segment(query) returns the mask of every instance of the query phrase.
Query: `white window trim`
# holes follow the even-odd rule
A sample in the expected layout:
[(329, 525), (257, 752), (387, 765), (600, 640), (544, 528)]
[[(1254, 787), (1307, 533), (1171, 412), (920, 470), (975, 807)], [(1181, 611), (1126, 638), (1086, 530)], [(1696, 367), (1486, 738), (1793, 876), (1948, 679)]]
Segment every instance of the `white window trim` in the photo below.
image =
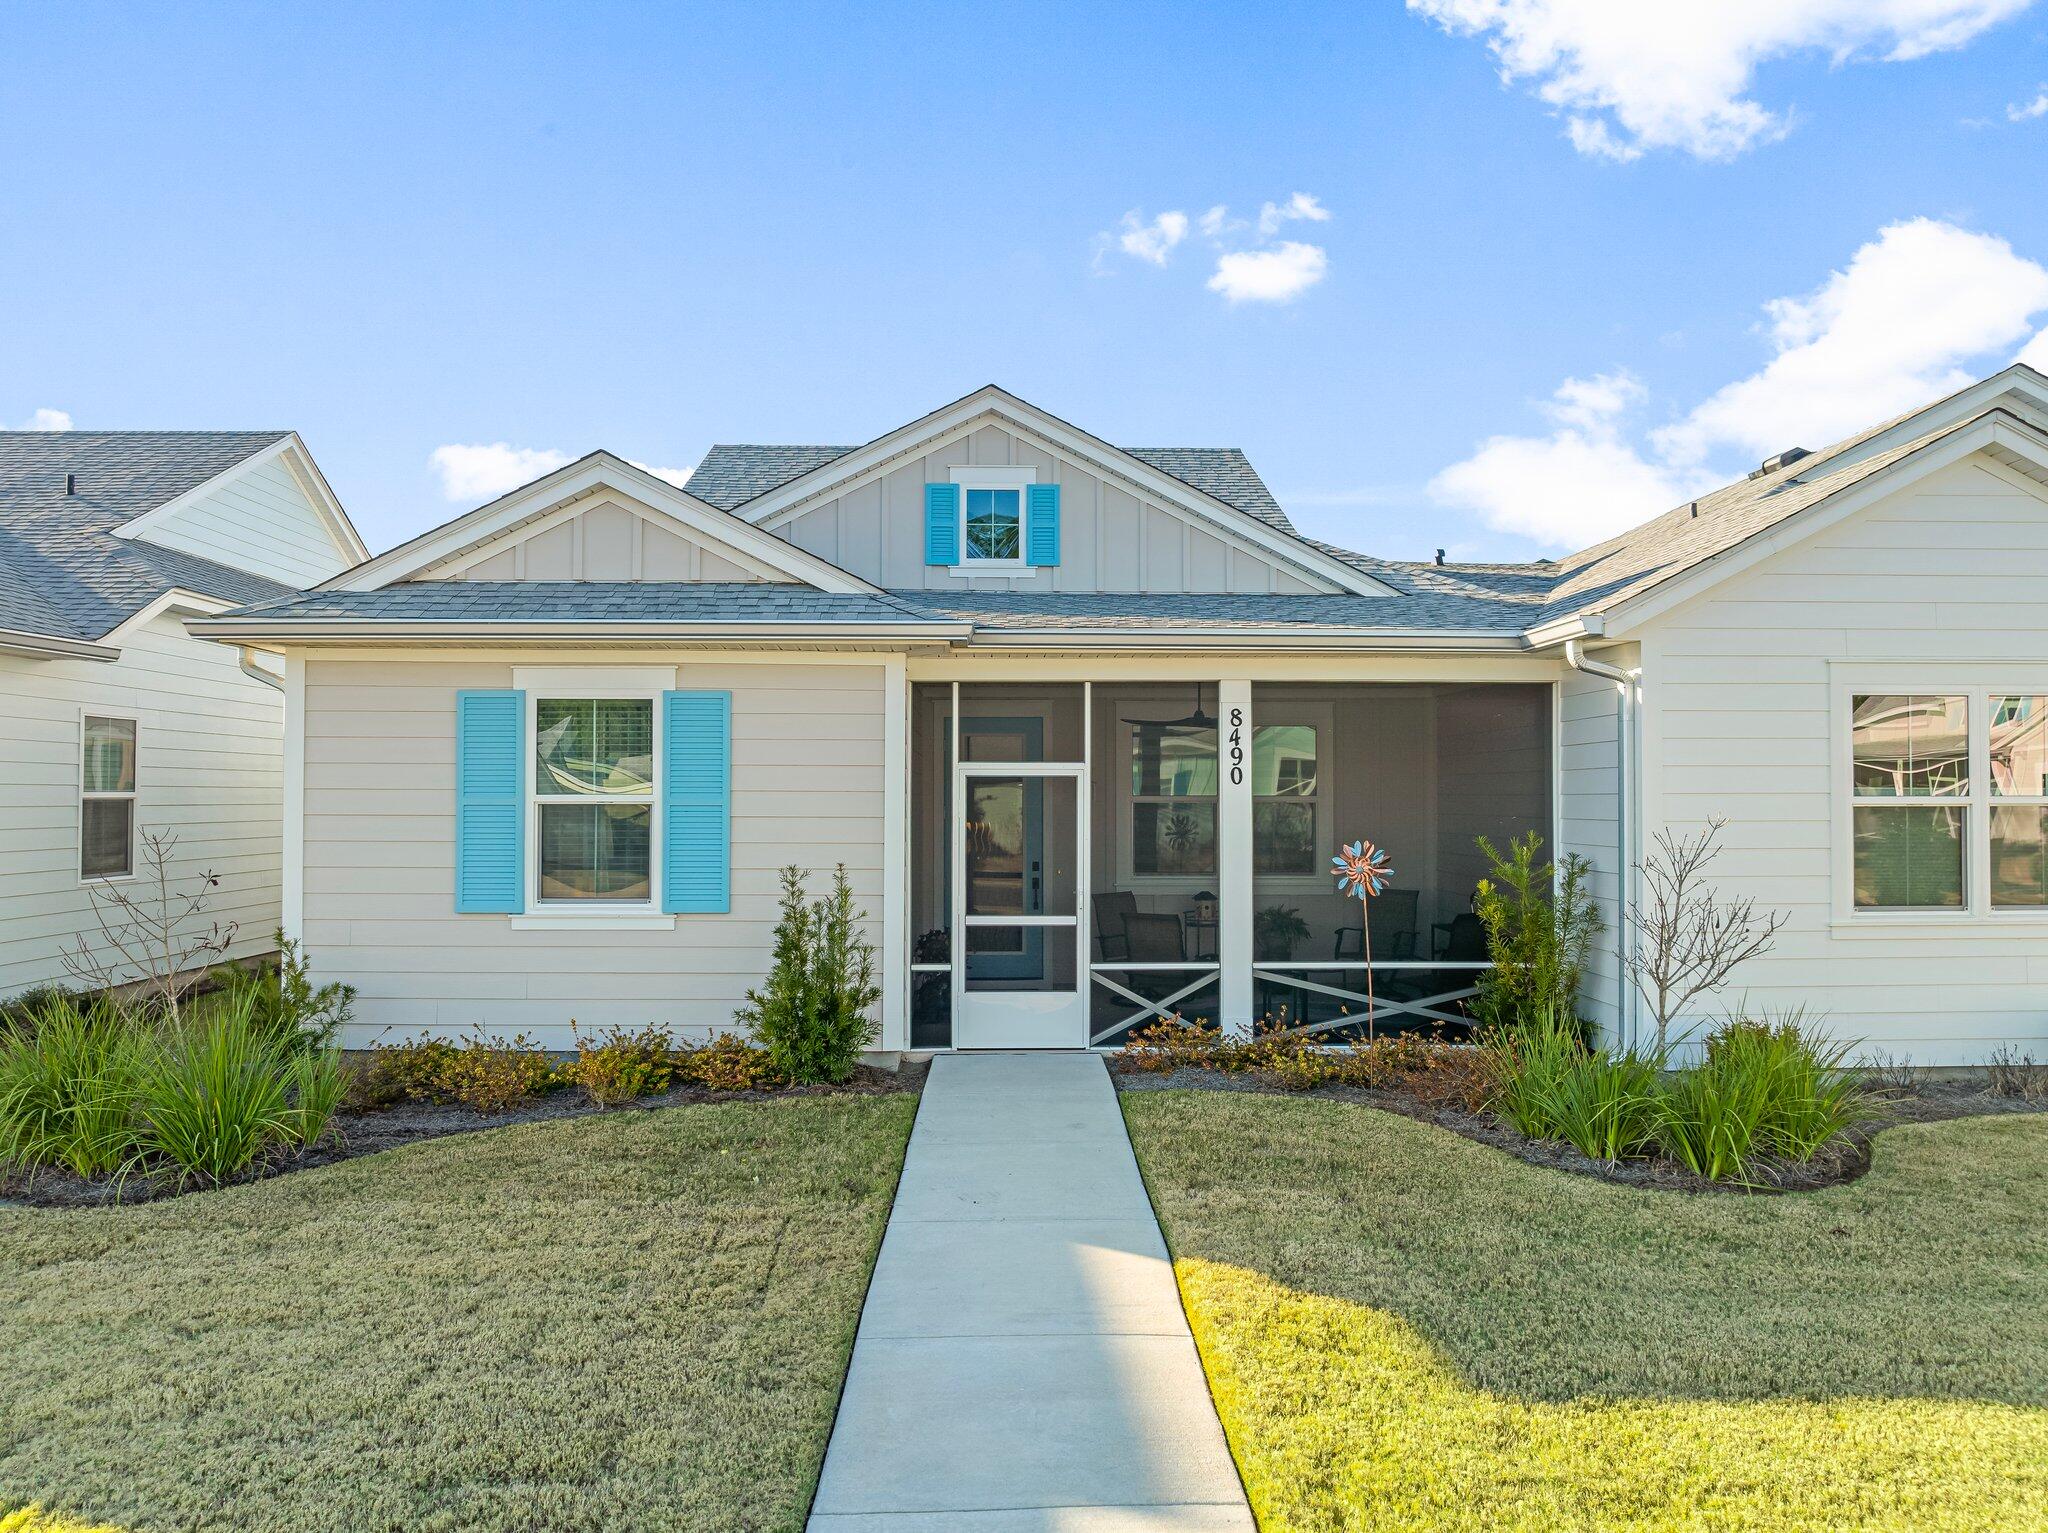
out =
[[(138, 877), (136, 854), (139, 836), (139, 793), (143, 752), (143, 733), (139, 716), (134, 712), (82, 706), (78, 710), (79, 727), (75, 756), (76, 781), (78, 806), (75, 866), (80, 887), (131, 882)], [(133, 787), (125, 793), (96, 791), (88, 794), (85, 785), (85, 731), (88, 718), (130, 724), (134, 732), (135, 752)], [(129, 823), (127, 872), (110, 875), (84, 873), (84, 805), (89, 800), (126, 799), (131, 805)]]
[[(665, 795), (663, 747), (662, 693), (673, 686), (674, 669), (665, 667), (667, 685), (641, 668), (591, 668), (581, 674), (574, 670), (520, 671), (525, 699), (526, 785), (524, 796), (527, 874), (524, 891), (524, 913), (510, 918), (515, 929), (564, 930), (606, 927), (613, 929), (674, 929), (675, 917), (662, 910), (662, 841)], [(537, 772), (537, 710), (541, 700), (647, 700), (651, 718), (651, 792), (644, 800), (628, 796), (580, 797), (572, 802), (645, 802), (649, 809), (649, 896), (645, 901), (545, 900), (539, 894), (541, 871), (540, 820), (542, 804), (573, 801), (540, 793)]]
[[(1993, 907), (1990, 897), (1990, 810), (1995, 806), (2026, 806), (2048, 802), (2048, 797), (1993, 797), (1990, 780), (1990, 698), (2008, 695), (2048, 695), (2048, 668), (2005, 665), (1901, 663), (1889, 666), (1832, 666), (1829, 741), (1831, 824), (1831, 931), (1835, 936), (1897, 938), (1908, 936), (2002, 936), (2021, 930), (2037, 934), (2048, 929), (2048, 907)], [(1963, 696), (1968, 700), (1968, 794), (1907, 799), (1855, 794), (1851, 729), (1854, 696), (1874, 694)], [(1964, 905), (1954, 910), (1919, 908), (1873, 909), (1854, 905), (1854, 809), (1883, 804), (1955, 807), (1964, 810)]]
[[(953, 468), (950, 476), (959, 493), (956, 523), (960, 562), (947, 568), (957, 577), (1029, 575), (1036, 567), (1028, 562), (1029, 499), (1028, 488), (1038, 482), (1038, 468), (1027, 465), (990, 465)], [(967, 532), (967, 503), (970, 490), (1015, 490), (1018, 494), (1019, 534), (1018, 557), (1008, 560), (981, 559), (970, 556)]]

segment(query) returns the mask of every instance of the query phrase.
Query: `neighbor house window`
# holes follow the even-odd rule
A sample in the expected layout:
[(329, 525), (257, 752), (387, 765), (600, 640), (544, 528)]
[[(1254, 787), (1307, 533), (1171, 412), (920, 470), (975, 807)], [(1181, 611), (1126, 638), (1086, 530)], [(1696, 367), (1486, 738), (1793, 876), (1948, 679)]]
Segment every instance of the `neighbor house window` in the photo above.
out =
[(1218, 732), (1214, 724), (1139, 721), (1129, 725), (1132, 801), (1131, 873), (1138, 878), (1213, 878), (1216, 868), (1218, 765)]
[(82, 722), (80, 837), (80, 876), (85, 879), (128, 877), (134, 872), (134, 855), (137, 737), (135, 719), (87, 715)]
[(1254, 872), (1259, 877), (1314, 877), (1320, 875), (1317, 823), (1319, 811), (1318, 730), (1311, 724), (1267, 724), (1254, 730), (1252, 764)]
[(1966, 905), (1966, 835), (1969, 829), (1971, 788), (1968, 697), (1954, 694), (1856, 694), (1852, 700), (1851, 735), (1852, 780), (1853, 902), (1860, 909), (1953, 909)]
[(540, 901), (646, 903), (652, 899), (651, 859), (655, 769), (654, 703), (651, 698), (536, 699), (534, 733), (536, 744), (534, 787), (537, 897)]
[(970, 564), (1016, 564), (1022, 560), (1023, 514), (1023, 491), (1018, 488), (969, 488), (963, 490), (963, 562)]
[(2048, 733), (2048, 695), (1992, 693), (1988, 696), (1989, 836), (1990, 901), (1994, 908), (2048, 908)]

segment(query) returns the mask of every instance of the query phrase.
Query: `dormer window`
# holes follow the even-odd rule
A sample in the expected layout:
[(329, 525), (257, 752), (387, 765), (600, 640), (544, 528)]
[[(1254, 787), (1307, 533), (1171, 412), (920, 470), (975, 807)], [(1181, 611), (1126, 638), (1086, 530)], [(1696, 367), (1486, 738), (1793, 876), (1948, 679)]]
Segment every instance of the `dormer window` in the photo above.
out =
[(963, 541), (964, 563), (985, 566), (993, 564), (1015, 567), (1021, 563), (1023, 550), (1023, 491), (1018, 488), (977, 488), (964, 486), (964, 532)]

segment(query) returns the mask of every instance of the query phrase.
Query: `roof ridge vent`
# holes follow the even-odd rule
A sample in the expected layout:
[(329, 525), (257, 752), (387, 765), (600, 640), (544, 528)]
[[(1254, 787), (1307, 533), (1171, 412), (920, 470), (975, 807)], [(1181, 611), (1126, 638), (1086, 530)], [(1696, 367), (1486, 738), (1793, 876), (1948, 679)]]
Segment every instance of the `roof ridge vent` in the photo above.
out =
[(1811, 456), (1810, 450), (1795, 446), (1787, 449), (1763, 461), (1759, 468), (1750, 472), (1746, 478), (1753, 480), (1769, 475)]

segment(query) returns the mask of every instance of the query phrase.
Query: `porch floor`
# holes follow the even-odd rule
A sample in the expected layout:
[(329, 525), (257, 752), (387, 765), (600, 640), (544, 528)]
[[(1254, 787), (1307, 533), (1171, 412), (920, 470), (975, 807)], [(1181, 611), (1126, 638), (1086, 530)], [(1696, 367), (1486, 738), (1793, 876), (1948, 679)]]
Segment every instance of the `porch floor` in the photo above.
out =
[(991, 1533), (1055, 1528), (1093, 1533), (1177, 1529), (1238, 1533), (1255, 1528), (1177, 1294), (1170, 1264), (1103, 1061), (1088, 1054), (958, 1054), (934, 1059), (863, 1316), (809, 1526), (813, 1533), (901, 1533), (942, 1527)]

